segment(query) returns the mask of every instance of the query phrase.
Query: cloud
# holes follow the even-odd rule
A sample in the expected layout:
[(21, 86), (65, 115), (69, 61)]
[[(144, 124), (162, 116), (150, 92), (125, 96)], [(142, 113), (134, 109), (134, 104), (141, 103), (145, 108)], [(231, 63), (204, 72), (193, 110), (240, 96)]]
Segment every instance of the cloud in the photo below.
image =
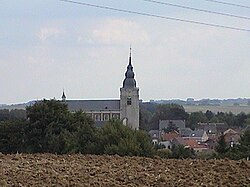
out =
[(90, 41), (97, 43), (106, 44), (120, 44), (132, 42), (134, 45), (134, 43), (141, 44), (149, 43), (150, 39), (150, 38), (147, 32), (137, 23), (136, 22), (123, 19), (111, 19), (107, 20), (104, 20), (99, 27), (98, 25), (97, 28), (93, 29), (91, 39)]
[(39, 32), (38, 33), (38, 38), (42, 41), (44, 41), (48, 39), (48, 38), (57, 37), (63, 32), (59, 29), (57, 28), (41, 28)]

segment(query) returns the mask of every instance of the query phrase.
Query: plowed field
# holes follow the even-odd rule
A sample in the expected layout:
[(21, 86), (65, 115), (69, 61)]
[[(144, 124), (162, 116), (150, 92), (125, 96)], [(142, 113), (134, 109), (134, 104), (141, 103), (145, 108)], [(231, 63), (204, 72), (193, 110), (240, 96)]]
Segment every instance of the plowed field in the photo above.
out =
[(237, 187), (242, 186), (250, 187), (250, 161), (214, 160), (178, 160), (154, 158), (155, 159), (136, 157), (105, 156), (85, 155), (65, 155), (41, 154), (30, 155), (26, 154), (6, 155), (0, 154), (0, 186), (109, 186), (107, 187), (116, 186), (162, 186), (166, 187), (170, 186), (183, 187), (195, 186), (204, 187), (209, 186), (213, 187), (220, 186), (226, 187), (233, 186)]

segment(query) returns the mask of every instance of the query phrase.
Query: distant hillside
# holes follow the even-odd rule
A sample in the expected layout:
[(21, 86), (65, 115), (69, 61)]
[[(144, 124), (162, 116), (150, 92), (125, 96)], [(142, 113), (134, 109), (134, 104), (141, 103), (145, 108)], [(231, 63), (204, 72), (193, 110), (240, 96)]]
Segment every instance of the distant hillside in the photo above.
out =
[[(231, 99), (207, 99), (195, 100), (191, 98), (189, 98), (186, 100), (175, 99), (169, 100), (150, 100), (150, 102), (143, 102), (143, 106), (147, 108), (150, 112), (152, 110), (154, 111), (156, 107), (157, 104), (168, 104), (172, 103), (182, 105), (188, 113), (196, 112), (200, 111), (205, 112), (209, 110), (215, 113), (220, 112), (232, 112), (233, 114), (237, 114), (241, 112), (243, 112), (247, 114), (250, 113), (250, 99), (245, 98)], [(26, 103), (24, 103), (7, 105), (5, 104), (0, 104), (0, 109), (6, 109), (10, 110), (15, 109), (25, 109), (26, 107), (31, 105), (35, 103), (37, 101), (30, 101)]]
[(250, 99), (246, 98), (228, 99), (208, 99), (194, 100), (193, 98), (189, 98), (186, 100), (175, 99), (169, 100), (150, 100), (150, 102), (155, 103), (162, 104), (166, 104), (173, 103), (181, 105), (201, 105), (210, 106), (208, 105), (215, 106), (236, 106), (240, 105), (245, 106), (250, 105)]
[(26, 109), (26, 107), (31, 105), (35, 103), (35, 101), (30, 101), (26, 103), (14, 104), (8, 105), (4, 104), (0, 104), (0, 109), (6, 109), (10, 110), (17, 109)]
[(190, 113), (194, 112), (198, 112), (201, 111), (205, 113), (208, 110), (212, 111), (213, 113), (222, 112), (226, 113), (232, 112), (234, 114), (238, 114), (242, 112), (249, 114), (250, 112), (250, 106), (240, 106), (242, 105), (236, 106), (232, 106), (234, 105), (228, 106), (221, 106), (203, 105), (183, 105), (184, 108), (186, 112)]
[[(249, 114), (250, 112), (250, 99), (245, 98), (231, 99), (208, 99), (194, 100), (193, 98), (189, 98), (186, 100), (175, 99), (173, 100), (151, 100), (143, 105), (147, 107), (147, 108), (151, 106), (151, 109), (156, 104), (172, 104), (170, 103), (181, 105), (185, 108), (185, 111), (189, 113), (203, 111), (201, 112), (205, 112), (208, 110), (212, 111), (213, 113), (222, 112), (227, 112), (227, 113), (231, 112), (234, 114), (238, 114), (242, 112)], [(150, 106), (148, 106), (144, 105), (146, 104)]]

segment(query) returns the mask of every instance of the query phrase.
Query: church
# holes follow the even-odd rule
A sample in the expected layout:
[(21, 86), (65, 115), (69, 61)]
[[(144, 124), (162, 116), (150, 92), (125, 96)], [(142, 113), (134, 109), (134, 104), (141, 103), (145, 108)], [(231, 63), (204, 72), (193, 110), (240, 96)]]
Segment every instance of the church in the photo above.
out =
[(73, 112), (77, 111), (82, 110), (94, 120), (97, 127), (101, 127), (111, 119), (120, 119), (123, 123), (125, 125), (133, 129), (139, 130), (139, 89), (136, 85), (135, 75), (133, 70), (131, 52), (131, 48), (130, 51), (129, 61), (125, 75), (125, 79), (123, 81), (123, 85), (120, 89), (120, 99), (94, 100), (67, 100), (63, 90), (62, 100), (68, 105), (68, 109)]

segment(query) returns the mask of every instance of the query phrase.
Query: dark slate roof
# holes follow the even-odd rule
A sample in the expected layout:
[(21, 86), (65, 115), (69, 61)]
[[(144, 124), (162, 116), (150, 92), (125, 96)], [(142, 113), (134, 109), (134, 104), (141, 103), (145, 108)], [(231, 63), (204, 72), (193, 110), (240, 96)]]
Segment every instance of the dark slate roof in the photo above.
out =
[(127, 70), (125, 74), (125, 78), (123, 82), (123, 88), (135, 88), (136, 86), (136, 82), (134, 78), (135, 74), (134, 75), (133, 69), (131, 57), (131, 52), (130, 50), (129, 65), (127, 66)]
[(218, 123), (216, 124), (217, 132), (221, 134), (228, 129), (228, 125), (225, 123)]
[(116, 99), (118, 100), (66, 100), (66, 104), (68, 105), (68, 109), (71, 111), (76, 111), (81, 110), (85, 111), (104, 110), (110, 111), (108, 110), (120, 110), (120, 100)]
[[(225, 123), (198, 123), (199, 127), (198, 125), (198, 129), (201, 129), (206, 131), (209, 130), (213, 131), (213, 132), (221, 134), (222, 133), (226, 130), (228, 129), (228, 125)], [(213, 126), (215, 126), (216, 129), (215, 130)]]
[(179, 129), (179, 132), (182, 137), (188, 137), (192, 131), (192, 129), (188, 128), (182, 128), (184, 129)]
[(205, 131), (201, 130), (196, 130), (198, 131), (192, 131), (189, 136), (190, 137), (202, 137)]
[(216, 134), (217, 132), (216, 123), (199, 123), (197, 129), (195, 130), (203, 130), (210, 134)]

